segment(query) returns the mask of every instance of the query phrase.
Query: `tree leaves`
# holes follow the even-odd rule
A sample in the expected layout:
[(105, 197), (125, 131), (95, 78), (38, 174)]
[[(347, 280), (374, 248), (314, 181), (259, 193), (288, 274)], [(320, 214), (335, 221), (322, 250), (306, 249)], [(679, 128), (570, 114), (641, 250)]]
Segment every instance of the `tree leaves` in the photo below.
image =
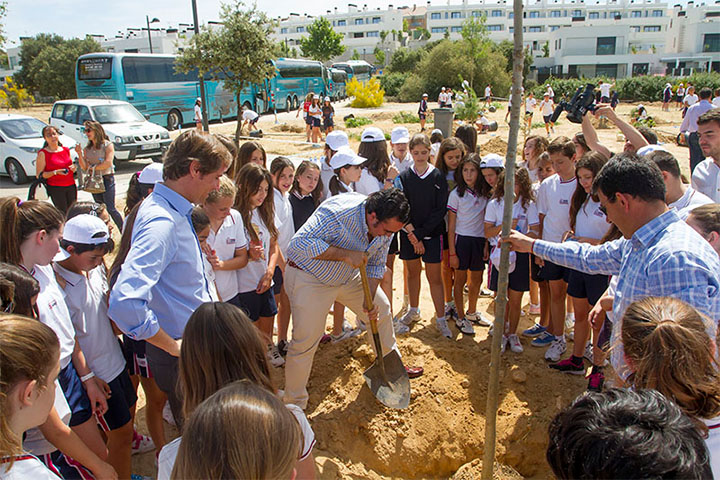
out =
[(340, 55), (345, 51), (345, 47), (342, 43), (343, 39), (343, 35), (334, 31), (330, 21), (323, 17), (320, 17), (307, 27), (308, 36), (301, 37), (301, 48), (304, 56), (323, 62)]

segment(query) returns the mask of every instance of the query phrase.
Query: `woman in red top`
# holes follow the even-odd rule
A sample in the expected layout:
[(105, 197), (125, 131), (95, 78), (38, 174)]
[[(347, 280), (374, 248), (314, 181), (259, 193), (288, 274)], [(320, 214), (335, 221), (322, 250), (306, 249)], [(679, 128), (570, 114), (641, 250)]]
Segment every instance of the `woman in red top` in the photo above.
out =
[(312, 122), (311, 118), (309, 114), (309, 109), (312, 103), (313, 93), (308, 93), (302, 106), (298, 108), (296, 115), (296, 119), (302, 110), (303, 114), (303, 117), (306, 124), (306, 141), (309, 142), (311, 141), (311, 134)]
[(59, 141), (59, 133), (55, 126), (47, 126), (42, 129), (42, 134), (45, 140), (45, 145), (38, 153), (36, 161), (36, 176), (46, 179), (48, 193), (54, 205), (65, 214), (70, 206), (77, 200), (77, 188), (75, 184), (74, 175), (76, 168), (72, 161), (69, 148), (62, 146)]

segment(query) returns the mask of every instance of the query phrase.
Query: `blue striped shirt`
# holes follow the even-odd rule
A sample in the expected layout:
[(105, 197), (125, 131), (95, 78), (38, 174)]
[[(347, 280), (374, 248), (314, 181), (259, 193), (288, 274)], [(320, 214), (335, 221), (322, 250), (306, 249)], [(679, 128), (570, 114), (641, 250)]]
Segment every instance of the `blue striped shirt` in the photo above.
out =
[(369, 241), (365, 207), (365, 195), (349, 192), (331, 198), (322, 203), (290, 241), (287, 251), (287, 258), (303, 270), (313, 275), (322, 283), (333, 286), (344, 285), (357, 274), (357, 270), (344, 262), (316, 259), (331, 246), (343, 249), (366, 252), (368, 256), (367, 272), (369, 277), (379, 279), (383, 277), (391, 236), (378, 236)]
[(630, 239), (621, 239), (596, 246), (577, 242), (554, 243), (540, 240), (534, 242), (533, 253), (554, 263), (591, 274), (619, 275), (619, 279), (613, 306), (613, 316), (616, 320), (612, 333), (612, 364), (619, 376), (625, 380), (629, 374), (621, 342), (621, 321), (624, 312), (631, 303), (649, 296), (672, 297), (685, 301), (710, 319), (706, 326), (709, 337), (715, 340), (717, 331), (717, 322), (720, 318), (720, 258), (707, 242), (681, 219), (675, 210), (670, 210), (653, 219), (636, 231)]

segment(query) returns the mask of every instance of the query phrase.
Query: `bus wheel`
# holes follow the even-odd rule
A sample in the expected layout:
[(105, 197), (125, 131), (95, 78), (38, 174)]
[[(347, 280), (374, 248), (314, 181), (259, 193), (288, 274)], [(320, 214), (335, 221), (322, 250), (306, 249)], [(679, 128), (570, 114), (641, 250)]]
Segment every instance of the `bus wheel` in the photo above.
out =
[(167, 129), (172, 131), (177, 129), (181, 127), (182, 121), (182, 117), (179, 111), (174, 109), (168, 113), (167, 122)]
[(294, 96), (293, 99), (293, 109), (297, 110), (299, 107), (299, 102), (297, 96)]

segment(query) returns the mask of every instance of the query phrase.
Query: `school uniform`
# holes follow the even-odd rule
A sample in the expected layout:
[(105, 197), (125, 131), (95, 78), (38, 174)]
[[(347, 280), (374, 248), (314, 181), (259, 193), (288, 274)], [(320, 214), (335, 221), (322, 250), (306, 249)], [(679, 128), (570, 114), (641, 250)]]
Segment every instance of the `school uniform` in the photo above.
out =
[(318, 106), (311, 105), (308, 109), (308, 117), (310, 121), (309, 124), (312, 127), (320, 127), (321, 125), (322, 112), (322, 108)]
[(420, 120), (426, 119), (428, 107), (427, 105), (427, 101), (423, 98), (420, 102), (418, 110), (418, 115)]
[(399, 159), (391, 153), (390, 158), (391, 163), (395, 166), (399, 173), (402, 173), (412, 167), (414, 163), (412, 156), (408, 151), (403, 159)]
[[(292, 206), (289, 199), (290, 193), (284, 194), (274, 187), (274, 202), (275, 224), (278, 234), (277, 242), (283, 257), (286, 258), (287, 247), (295, 231), (292, 215)], [(280, 265), (276, 265), (273, 277), (273, 290), (275, 295), (280, 294), (283, 281), (283, 273)]]
[(716, 203), (720, 203), (720, 168), (713, 158), (707, 158), (696, 166), (692, 173), (692, 177), (691, 184), (693, 188), (710, 198)]
[(693, 209), (706, 204), (714, 203), (711, 198), (689, 186), (688, 186), (682, 196), (676, 201), (669, 204), (668, 206), (677, 210), (681, 219), (686, 220)]
[(445, 229), (444, 219), (447, 207), (447, 181), (441, 171), (428, 162), (426, 170), (421, 176), (416, 170), (414, 165), (399, 175), (395, 181), (395, 186), (403, 191), (410, 205), (410, 222), (414, 228), (414, 235), (425, 245), (425, 253), (421, 255), (416, 254), (405, 230), (400, 232), (400, 259), (405, 260), (413, 260), (421, 257), (425, 263), (440, 263), (442, 251), (442, 235)]
[[(607, 289), (609, 282), (609, 276), (600, 274), (594, 275), (571, 269), (569, 269), (567, 295), (576, 298), (587, 299), (590, 305), (595, 305)], [(602, 239), (610, 227), (605, 215), (601, 210), (600, 202), (596, 202), (589, 196), (576, 215), (575, 237), (584, 237), (596, 240)]]
[[(532, 226), (539, 225), (539, 217), (536, 202), (529, 201), (526, 206), (523, 206), (522, 197), (513, 203), (512, 216), (513, 220), (517, 220), (517, 225), (515, 229), (521, 233), (527, 234)], [(509, 273), (509, 279), (508, 288), (515, 291), (522, 292), (529, 291), (530, 267), (530, 255), (527, 253), (516, 253), (514, 269)], [(492, 198), (488, 204), (485, 213), (484, 221), (497, 226), (502, 224), (504, 211), (504, 199)], [(493, 264), (489, 284), (489, 288), (494, 291), (497, 291), (498, 276), (499, 273), (497, 267)], [(493, 242), (497, 249), (497, 236)]]
[[(39, 459), (32, 455), (27, 454), (4, 458), (0, 459), (0, 480), (24, 480), (28, 479), (39, 480), (58, 480), (62, 478), (59, 474), (52, 471), (45, 466)], [(12, 467), (10, 467), (10, 461), (13, 461)]]
[(455, 238), (450, 239), (455, 245), (455, 249), (459, 262), (458, 270), (484, 271), (484, 254), (486, 242), (484, 231), (484, 221), (487, 199), (476, 195), (472, 189), (467, 188), (461, 197), (458, 191), (455, 187), (448, 196), (447, 209), (456, 214), (455, 231)]
[(544, 123), (548, 124), (551, 120), (552, 115), (554, 110), (552, 101), (547, 101), (543, 100), (540, 104), (540, 108), (542, 112)]
[(136, 394), (131, 382), (119, 341), (113, 331), (107, 312), (107, 295), (109, 290), (105, 266), (101, 265), (87, 272), (87, 276), (70, 271), (56, 262), (53, 266), (56, 273), (66, 281), (63, 289), (66, 294), (67, 305), (76, 334), (88, 366), (95, 375), (109, 385), (112, 393), (107, 400), (108, 410), (104, 415), (96, 414), (98, 423), (105, 432), (120, 428), (131, 420), (130, 409), (137, 401)]
[[(211, 228), (206, 242), (211, 246), (219, 260), (226, 261), (233, 259), (237, 250), (243, 249), (247, 249), (247, 240), (245, 236), (245, 230), (241, 215), (236, 209), (230, 209), (230, 213), (225, 218), (219, 227), (216, 232)], [(214, 270), (214, 283), (216, 287), (218, 296), (224, 301), (238, 306), (238, 301), (237, 297), (239, 293), (238, 283), (237, 270)]]
[(291, 191), (289, 200), (292, 208), (292, 213), (294, 229), (294, 233), (298, 231), (310, 217), (316, 208), (315, 200), (311, 194), (306, 195), (302, 195), (296, 190)]
[(361, 172), (361, 176), (359, 180), (355, 184), (355, 191), (364, 195), (369, 195), (378, 191), (382, 190), (384, 187), (384, 181), (378, 180), (367, 168), (363, 168)]
[(243, 121), (247, 121), (250, 127), (251, 126), (255, 126), (259, 119), (259, 115), (258, 113), (251, 110), (247, 110), (243, 112), (242, 117)]
[(263, 248), (264, 258), (249, 261), (246, 267), (237, 271), (239, 295), (239, 304), (253, 322), (261, 317), (271, 317), (277, 314), (277, 306), (272, 287), (262, 294), (257, 294), (256, 290), (260, 279), (266, 274), (270, 253), (271, 234), (256, 209), (251, 214), (251, 225), (245, 225), (245, 233), (248, 243), (252, 243), (252, 237), (248, 232), (250, 228), (254, 229)]
[(329, 183), (331, 178), (335, 175), (334, 170), (328, 163), (325, 156), (320, 158), (320, 165), (321, 169), (320, 176), (320, 180), (323, 186), (323, 193), (321, 199), (323, 201), (331, 197), (331, 193), (329, 189)]
[(532, 98), (527, 98), (525, 102), (525, 113), (526, 117), (532, 117), (534, 113), (534, 110), (537, 104), (537, 103), (536, 99)]
[[(542, 182), (538, 188), (537, 203), (538, 213), (545, 216), (543, 220), (543, 226), (542, 239), (553, 242), (560, 243), (565, 232), (570, 231), (569, 215), (570, 203), (577, 186), (577, 180), (574, 176), (571, 180), (563, 181), (558, 174), (553, 174)], [(563, 279), (567, 281), (567, 272), (565, 268), (546, 260), (539, 270), (537, 278), (541, 280), (558, 280)]]
[(334, 127), (334, 116), (335, 112), (333, 106), (323, 106), (322, 109), (323, 126), (325, 129)]

